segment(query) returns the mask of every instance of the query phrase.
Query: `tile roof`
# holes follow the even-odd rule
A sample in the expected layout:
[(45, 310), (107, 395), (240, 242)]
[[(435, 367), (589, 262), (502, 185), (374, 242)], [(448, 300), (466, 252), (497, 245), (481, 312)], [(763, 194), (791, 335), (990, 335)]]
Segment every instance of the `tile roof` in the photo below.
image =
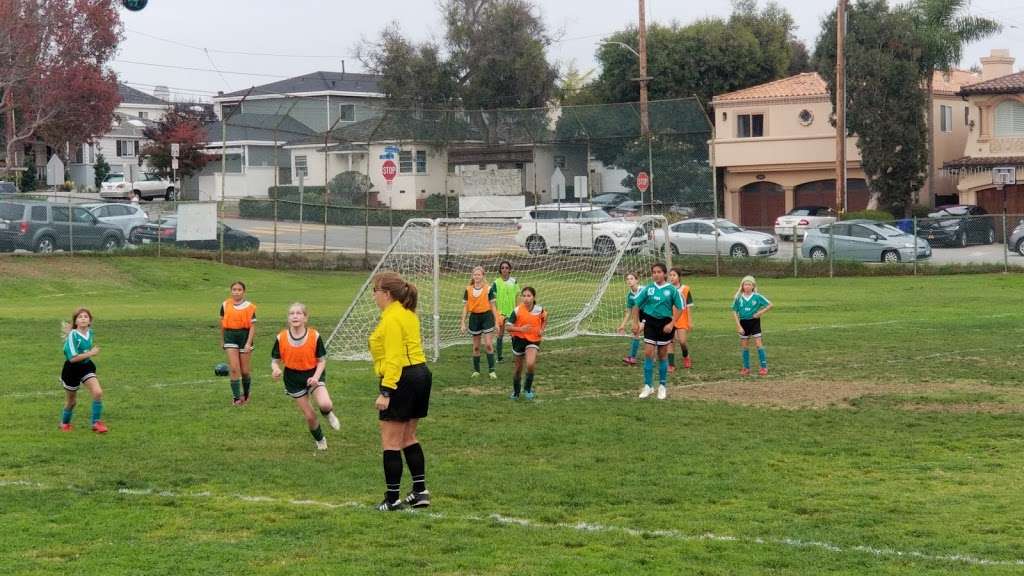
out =
[(160, 106), (169, 106), (170, 103), (154, 96), (150, 95), (121, 83), (118, 83), (118, 90), (121, 103), (128, 104), (140, 104)]
[(803, 73), (744, 89), (720, 95), (714, 97), (713, 102), (728, 102), (735, 101), (818, 96), (827, 97), (829, 93), (826, 83), (817, 73)]
[[(373, 74), (331, 72), (327, 71), (318, 71), (307, 74), (254, 87), (251, 94), (260, 95), (296, 94), (331, 91), (376, 94), (382, 93), (379, 84), (381, 77)], [(214, 100), (244, 96), (250, 90), (246, 89), (219, 95)]]
[[(815, 71), (796, 75), (740, 90), (716, 96), (712, 102), (724, 102), (809, 97), (825, 97), (829, 96), (827, 84)], [(981, 76), (969, 71), (953, 69), (948, 76), (942, 72), (936, 72), (933, 81), (933, 90), (938, 94), (956, 95), (960, 90), (962, 85), (977, 81)]]
[(1024, 72), (1018, 72), (986, 81), (974, 83), (961, 88), (959, 94), (963, 95), (980, 94), (1011, 94), (1024, 93)]
[(970, 168), (975, 167), (981, 168), (986, 167), (1005, 166), (1024, 166), (1024, 156), (1005, 156), (1001, 157), (963, 157), (945, 162), (942, 167), (945, 169)]

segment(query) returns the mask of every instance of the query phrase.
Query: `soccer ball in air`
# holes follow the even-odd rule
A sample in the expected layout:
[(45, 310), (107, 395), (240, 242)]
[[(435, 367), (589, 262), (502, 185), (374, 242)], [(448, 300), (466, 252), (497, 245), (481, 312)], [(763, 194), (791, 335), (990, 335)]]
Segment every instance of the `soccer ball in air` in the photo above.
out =
[(215, 376), (229, 376), (229, 366), (225, 363), (220, 363), (215, 366), (214, 370)]

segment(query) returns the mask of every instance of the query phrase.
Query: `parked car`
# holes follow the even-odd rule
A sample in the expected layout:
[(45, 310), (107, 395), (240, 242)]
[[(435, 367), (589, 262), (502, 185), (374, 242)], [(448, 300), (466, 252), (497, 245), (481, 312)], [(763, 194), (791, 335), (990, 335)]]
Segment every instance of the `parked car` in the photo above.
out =
[(932, 254), (931, 246), (927, 240), (915, 237), (891, 225), (870, 220), (849, 220), (807, 231), (801, 251), (803, 257), (819, 260), (827, 258), (833, 249), (835, 259), (893, 263), (915, 259), (915, 244), (917, 249), (916, 256), (918, 260), (930, 258)]
[[(702, 218), (684, 220), (668, 226), (669, 239), (671, 244), (670, 248), (673, 254), (715, 255), (717, 246), (717, 254), (735, 257), (762, 256), (770, 256), (778, 253), (778, 244), (775, 238), (769, 234), (745, 229), (727, 220)], [(659, 251), (663, 249), (665, 242), (664, 233), (655, 232), (653, 239), (655, 248)]]
[(628, 194), (622, 193), (605, 193), (593, 197), (590, 202), (593, 206), (607, 209), (615, 207), (624, 202), (628, 201), (630, 198)]
[(0, 181), (0, 196), (10, 196), (16, 194), (18, 191), (16, 184), (14, 182), (4, 181)]
[(260, 243), (258, 238), (244, 231), (232, 228), (222, 223), (218, 223), (218, 238), (206, 240), (199, 240), (177, 241), (177, 217), (166, 217), (156, 222), (145, 224), (136, 228), (130, 241), (139, 244), (147, 244), (159, 242), (172, 244), (176, 246), (200, 250), (219, 250), (220, 244), (219, 235), (223, 235), (225, 249), (235, 251), (254, 251), (259, 249)]
[(623, 248), (629, 251), (639, 250), (647, 242), (647, 235), (643, 228), (621, 220), (614, 219), (603, 210), (586, 204), (547, 204), (530, 209), (517, 224), (516, 243), (533, 255), (544, 254), (550, 251), (569, 251), (590, 252), (602, 255), (610, 255)]
[(628, 200), (611, 209), (609, 213), (612, 217), (621, 218), (628, 218), (646, 214), (664, 214), (664, 205), (661, 201), (647, 202)]
[(131, 237), (133, 229), (148, 222), (148, 214), (137, 205), (128, 203), (96, 203), (78, 205), (87, 210), (102, 222), (118, 226), (127, 238)]
[(974, 205), (951, 205), (942, 207), (935, 212), (929, 214), (927, 218), (918, 220), (918, 236), (934, 243), (963, 247), (973, 243), (992, 244), (996, 239), (995, 229), (992, 219), (982, 207)]
[(795, 208), (786, 214), (777, 218), (774, 224), (774, 230), (776, 235), (783, 239), (790, 239), (794, 234), (794, 227), (801, 238), (805, 236), (808, 229), (816, 228), (836, 222), (836, 216), (834, 211), (831, 207), (823, 206), (802, 206)]
[(1024, 256), (1024, 220), (1020, 220), (1018, 224), (1010, 236), (1008, 242), (1007, 246), (1013, 249), (1022, 256)]
[(158, 198), (162, 198), (173, 201), (176, 197), (176, 192), (172, 182), (151, 173), (142, 174), (136, 181), (127, 181), (122, 173), (110, 173), (101, 185), (100, 197), (104, 199), (122, 199), (151, 200)]
[(19, 249), (48, 253), (58, 250), (100, 250), (109, 251), (122, 247), (125, 243), (121, 228), (101, 222), (85, 209), (77, 206), (51, 204), (41, 201), (0, 201), (0, 251), (11, 251)]

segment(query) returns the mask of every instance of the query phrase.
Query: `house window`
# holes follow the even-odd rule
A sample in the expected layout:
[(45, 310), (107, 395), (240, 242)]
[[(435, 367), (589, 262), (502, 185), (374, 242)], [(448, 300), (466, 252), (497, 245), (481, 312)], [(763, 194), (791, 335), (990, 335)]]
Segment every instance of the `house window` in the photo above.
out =
[(399, 173), (413, 173), (413, 156), (411, 151), (399, 151)]
[(346, 122), (351, 122), (355, 121), (355, 106), (352, 104), (342, 104), (337, 106), (336, 113), (337, 114), (336, 118)]
[(116, 156), (122, 158), (138, 156), (139, 150), (139, 142), (136, 140), (116, 140)]
[(558, 168), (565, 169), (566, 165), (566, 157), (563, 155), (555, 155), (554, 158), (554, 165)]
[(764, 136), (764, 114), (742, 114), (737, 116), (737, 137), (741, 138), (760, 137)]
[(295, 156), (295, 172), (296, 178), (301, 177), (308, 177), (308, 170), (307, 157), (303, 155), (304, 156)]
[(1024, 136), (1024, 104), (1016, 101), (1007, 101), (1002, 103), (996, 108), (995, 115), (995, 136)]
[(149, 118), (149, 116), (148, 112), (144, 111), (140, 111), (137, 116), (141, 119), (145, 119), (144, 120)]
[(85, 154), (84, 150), (86, 145), (79, 145), (75, 147), (75, 152), (74, 156), (73, 163), (78, 164), (83, 164), (85, 160)]
[(421, 151), (416, 151), (416, 163), (415, 168), (417, 174), (427, 174), (427, 155), (426, 151), (419, 150)]
[(940, 131), (946, 133), (952, 132), (952, 106), (940, 105)]

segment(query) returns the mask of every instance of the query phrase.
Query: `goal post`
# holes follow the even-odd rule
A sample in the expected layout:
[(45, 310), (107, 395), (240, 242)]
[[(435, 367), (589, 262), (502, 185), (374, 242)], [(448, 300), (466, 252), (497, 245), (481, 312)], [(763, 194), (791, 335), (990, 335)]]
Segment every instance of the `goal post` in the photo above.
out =
[(395, 270), (418, 289), (418, 307), (424, 350), (429, 359), (437, 360), (444, 348), (471, 340), (459, 331), (464, 296), (474, 266), (483, 266), (488, 287), (498, 276), (499, 263), (509, 261), (520, 289), (529, 285), (537, 291), (537, 302), (549, 312), (545, 340), (585, 335), (615, 335), (623, 316), (626, 297), (625, 273), (637, 273), (643, 283), (655, 261), (671, 265), (670, 243), (664, 242), (669, 222), (662, 216), (645, 216), (638, 219), (589, 222), (583, 220), (447, 219), (410, 219), (402, 226), (338, 322), (328, 341), (328, 352), (333, 359), (356, 360), (369, 358), (367, 340), (380, 315), (374, 302), (371, 283), (375, 274)]

